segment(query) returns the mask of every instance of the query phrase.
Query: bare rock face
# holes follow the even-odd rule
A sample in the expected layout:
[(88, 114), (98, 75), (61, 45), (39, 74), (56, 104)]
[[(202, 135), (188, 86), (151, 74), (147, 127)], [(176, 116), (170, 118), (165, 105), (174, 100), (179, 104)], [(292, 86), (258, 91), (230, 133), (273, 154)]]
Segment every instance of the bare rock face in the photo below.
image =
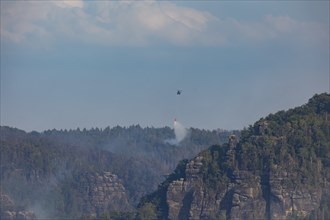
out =
[(15, 205), (11, 198), (0, 190), (1, 211), (0, 215), (0, 219), (5, 220), (35, 220), (36, 218), (34, 212), (25, 210), (17, 207)]
[(294, 213), (298, 216), (302, 217), (306, 217), (310, 212), (314, 210), (319, 206), (322, 195), (322, 190), (319, 188), (312, 188), (306, 184), (297, 185), (291, 184), (285, 184), (290, 181), (290, 173), (287, 172), (285, 168), (281, 167), (276, 167), (270, 174), (269, 182), (270, 190), (270, 217), (273, 219), (281, 219), (286, 218)]
[[(205, 171), (209, 172), (211, 164), (201, 154), (186, 164), (185, 172), (186, 176), (174, 181), (169, 184), (166, 196), (166, 200), (169, 209), (167, 218), (172, 220), (179, 219), (246, 219), (286, 219), (291, 216), (296, 216), (305, 217), (319, 206), (322, 192), (322, 188), (312, 188), (307, 184), (300, 184), (290, 183), (292, 174), (290, 168), (275, 166), (271, 168), (269, 172), (263, 173), (258, 173), (247, 170), (242, 170), (236, 169), (232, 172), (231, 177), (228, 181), (220, 182), (216, 182), (213, 185), (207, 182), (210, 178), (209, 176), (205, 177)], [(224, 158), (231, 162), (235, 162), (235, 155), (230, 155), (235, 147), (229, 144), (229, 148)]]
[(231, 217), (231, 219), (263, 219), (266, 208), (266, 203), (263, 199), (263, 187), (261, 184), (260, 177), (253, 174), (247, 171), (234, 171), (234, 182), (226, 193), (229, 195), (228, 200), (224, 200), (223, 203), (228, 201), (226, 209), (228, 217)]
[(83, 198), (84, 209), (83, 212), (87, 215), (97, 217), (103, 213), (111, 211), (128, 211), (133, 209), (129, 204), (127, 197), (126, 191), (120, 179), (116, 175), (109, 172), (104, 172), (102, 173), (85, 173), (80, 176), (80, 185), (79, 190)]
[(203, 163), (203, 156), (198, 156), (186, 165), (186, 179), (182, 178), (171, 183), (168, 188), (167, 195), (167, 201), (169, 208), (169, 219), (208, 219), (211, 217), (224, 217), (228, 216), (232, 219), (257, 218), (264, 218), (263, 214), (266, 208), (266, 203), (262, 199), (262, 188), (260, 184), (260, 178), (256, 176), (252, 175), (248, 172), (240, 171), (234, 173), (235, 182), (227, 185), (218, 185), (216, 189), (210, 189), (203, 181), (203, 175), (202, 171)]

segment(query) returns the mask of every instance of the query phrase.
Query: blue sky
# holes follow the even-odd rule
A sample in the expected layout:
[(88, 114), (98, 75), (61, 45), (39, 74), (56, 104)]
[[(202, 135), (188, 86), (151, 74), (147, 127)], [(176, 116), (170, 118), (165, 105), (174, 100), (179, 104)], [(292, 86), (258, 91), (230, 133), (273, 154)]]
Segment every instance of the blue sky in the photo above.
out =
[[(260, 118), (280, 110), (284, 110), (303, 104), (316, 93), (328, 92), (329, 88), (329, 1), (159, 1), (78, 1), (1, 1), (1, 125), (9, 125), (29, 131), (55, 128), (59, 129), (125, 126), (136, 124), (155, 127), (172, 126), (173, 118), (177, 118), (184, 126), (210, 129), (220, 128), (231, 129), (243, 129)], [(184, 90), (181, 96), (176, 96), (176, 89)]]

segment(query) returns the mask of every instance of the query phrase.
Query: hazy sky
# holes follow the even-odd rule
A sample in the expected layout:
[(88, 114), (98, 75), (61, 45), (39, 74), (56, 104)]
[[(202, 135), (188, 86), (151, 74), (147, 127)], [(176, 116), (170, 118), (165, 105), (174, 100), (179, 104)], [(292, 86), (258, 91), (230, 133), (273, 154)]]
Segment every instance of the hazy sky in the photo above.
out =
[[(1, 1), (1, 125), (8, 125), (29, 131), (34, 130), (40, 131), (55, 128), (59, 129), (124, 126), (135, 124), (158, 127), (171, 126), (176, 117), (185, 127), (240, 129), (269, 114), (304, 104), (316, 93), (328, 92), (329, 86), (329, 1), (168, 1), (77, 1)], [(182, 95), (176, 96), (176, 89), (183, 89)]]

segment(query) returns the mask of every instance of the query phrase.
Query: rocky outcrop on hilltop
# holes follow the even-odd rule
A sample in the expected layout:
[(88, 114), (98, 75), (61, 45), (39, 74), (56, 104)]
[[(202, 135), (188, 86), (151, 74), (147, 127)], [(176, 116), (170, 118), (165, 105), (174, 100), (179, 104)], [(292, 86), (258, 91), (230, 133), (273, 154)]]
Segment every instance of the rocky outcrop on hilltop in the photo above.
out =
[[(168, 187), (166, 199), (169, 208), (168, 219), (209, 219), (213, 217), (217, 218), (240, 219), (285, 219), (291, 216), (298, 216), (305, 217), (319, 207), (322, 194), (326, 189), (319, 187), (312, 187), (308, 184), (295, 184), (291, 185), (285, 184), (292, 180), (289, 173), (284, 167), (277, 167), (268, 174), (257, 174), (247, 170), (234, 170), (231, 177), (225, 184), (220, 182), (213, 186), (205, 180), (205, 170), (211, 164), (201, 155), (187, 163), (185, 171), (186, 177), (171, 182)], [(215, 158), (215, 154), (211, 155)]]
[(261, 119), (252, 126), (242, 131), (240, 141), (233, 134), (229, 138), (228, 143), (221, 145), (215, 145), (200, 153), (193, 159), (178, 167), (159, 188), (156, 192), (142, 200), (140, 207), (149, 203), (154, 203), (160, 219), (268, 219), (326, 219), (330, 214), (330, 122), (329, 118), (330, 110), (330, 94), (315, 95), (307, 104), (286, 112), (282, 111), (268, 116), (264, 119)]

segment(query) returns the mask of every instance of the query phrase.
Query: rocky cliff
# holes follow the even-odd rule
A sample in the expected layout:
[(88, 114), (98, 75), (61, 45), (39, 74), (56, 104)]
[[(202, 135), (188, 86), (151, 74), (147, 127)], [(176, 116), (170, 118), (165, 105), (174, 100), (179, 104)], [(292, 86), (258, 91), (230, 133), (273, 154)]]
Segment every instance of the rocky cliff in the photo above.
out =
[(297, 219), (325, 219), (330, 214), (329, 210), (330, 158), (330, 121), (327, 116), (330, 112), (330, 95), (323, 94), (314, 97), (304, 106), (287, 111), (283, 111), (260, 120), (242, 132), (241, 141), (234, 136), (230, 136), (227, 144), (213, 146), (199, 154), (193, 159), (178, 167), (174, 174), (159, 187), (158, 191), (143, 200), (140, 206), (148, 202), (154, 203), (160, 219), (286, 219), (290, 218)]
[(17, 207), (9, 196), (3, 193), (1, 189), (0, 192), (0, 196), (1, 208), (0, 219), (5, 220), (34, 220), (37, 218), (36, 217), (33, 211), (28, 211), (21, 207)]
[[(12, 185), (11, 189), (8, 184), (4, 185), (8, 191), (17, 191), (16, 188), (19, 187), (20, 191), (11, 197), (2, 191), (1, 194), (1, 219), (16, 220), (53, 219), (77, 219), (81, 217), (92, 218), (99, 218), (102, 214), (114, 211), (132, 211), (133, 207), (129, 204), (126, 190), (118, 176), (109, 172), (81, 172), (75, 173), (61, 181), (56, 181), (51, 178), (49, 180), (32, 177), (23, 172), (12, 172), (10, 177), (7, 178)], [(72, 216), (61, 216), (60, 213), (73, 213)], [(30, 200), (24, 199), (29, 192), (29, 198), (34, 198)], [(58, 198), (59, 195), (65, 198)], [(33, 189), (30, 185), (34, 185)], [(39, 190), (34, 189), (39, 187)]]
[(127, 197), (126, 191), (123, 185), (121, 180), (116, 175), (109, 172), (104, 172), (102, 173), (85, 173), (79, 175), (79, 185), (77, 188), (82, 198), (82, 211), (83, 215), (93, 217), (99, 217), (103, 213), (114, 211), (132, 211), (133, 209), (129, 203)]
[[(322, 186), (318, 187), (312, 186), (308, 183), (293, 184), (289, 184), (292, 180), (291, 175), (295, 175), (295, 173), (291, 173), (287, 167), (274, 166), (269, 173), (255, 173), (248, 170), (243, 170), (235, 169), (229, 179), (224, 178), (226, 182), (212, 183), (205, 179), (205, 170), (212, 166), (205, 157), (201, 154), (187, 164), (185, 171), (186, 177), (174, 181), (169, 184), (166, 196), (166, 201), (169, 207), (168, 219), (209, 219), (213, 217), (217, 218), (221, 217), (231, 219), (284, 219), (294, 215), (305, 217), (319, 207), (322, 195), (326, 190), (325, 185), (329, 184), (329, 181), (322, 182)], [(211, 155), (213, 159), (217, 159), (217, 155), (216, 147), (213, 147)]]

